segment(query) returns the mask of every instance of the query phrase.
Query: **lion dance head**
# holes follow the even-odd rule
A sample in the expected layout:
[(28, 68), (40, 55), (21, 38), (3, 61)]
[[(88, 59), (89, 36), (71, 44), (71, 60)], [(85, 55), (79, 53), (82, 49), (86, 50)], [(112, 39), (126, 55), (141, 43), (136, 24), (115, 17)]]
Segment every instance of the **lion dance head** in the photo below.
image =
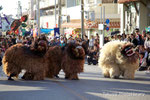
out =
[(40, 39), (35, 40), (31, 46), (32, 47), (30, 47), (32, 51), (36, 54), (41, 56), (45, 55), (46, 52), (48, 47), (47, 42), (48, 41), (38, 38)]
[(131, 63), (135, 63), (137, 61), (138, 55), (135, 51), (134, 46), (132, 43), (124, 43), (121, 47), (121, 51), (120, 49), (121, 54), (123, 57), (121, 58), (126, 59), (128, 60), (126, 61), (129, 61)]
[(74, 59), (84, 59), (85, 55), (85, 51), (83, 47), (81, 45), (73, 43), (69, 43), (71, 44), (68, 44), (67, 52), (70, 57)]

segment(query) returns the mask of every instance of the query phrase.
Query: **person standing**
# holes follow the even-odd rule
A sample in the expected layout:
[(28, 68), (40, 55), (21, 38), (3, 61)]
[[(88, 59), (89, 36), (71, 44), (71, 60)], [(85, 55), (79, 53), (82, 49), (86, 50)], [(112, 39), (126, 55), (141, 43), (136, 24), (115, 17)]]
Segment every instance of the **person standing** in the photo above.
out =
[(90, 40), (89, 41), (89, 47), (92, 48), (94, 47), (94, 42), (95, 40), (93, 35), (92, 35)]
[(147, 32), (146, 37), (146, 39), (144, 45), (145, 50), (146, 50), (145, 54), (144, 59), (146, 59), (146, 65), (145, 66), (141, 66), (139, 69), (139, 71), (142, 71), (147, 70), (150, 65), (150, 32)]
[(135, 47), (138, 45), (138, 40), (136, 39), (134, 34), (131, 34), (131, 43), (133, 43)]
[(16, 43), (16, 38), (14, 34), (13, 37), (11, 40), (14, 46)]
[(143, 40), (139, 30), (137, 27), (135, 30), (136, 38), (138, 41), (138, 45), (144, 45), (144, 40)]
[(19, 36), (18, 37), (16, 40), (16, 43), (22, 43), (22, 39), (21, 38), (23, 37)]

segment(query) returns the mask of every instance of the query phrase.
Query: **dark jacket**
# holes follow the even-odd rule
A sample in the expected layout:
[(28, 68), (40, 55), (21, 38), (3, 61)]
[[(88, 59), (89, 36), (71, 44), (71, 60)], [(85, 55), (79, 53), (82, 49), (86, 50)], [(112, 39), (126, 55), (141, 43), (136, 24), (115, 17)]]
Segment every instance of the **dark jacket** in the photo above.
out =
[(137, 45), (139, 45), (138, 40), (135, 38), (131, 40), (131, 44), (132, 42), (136, 48)]

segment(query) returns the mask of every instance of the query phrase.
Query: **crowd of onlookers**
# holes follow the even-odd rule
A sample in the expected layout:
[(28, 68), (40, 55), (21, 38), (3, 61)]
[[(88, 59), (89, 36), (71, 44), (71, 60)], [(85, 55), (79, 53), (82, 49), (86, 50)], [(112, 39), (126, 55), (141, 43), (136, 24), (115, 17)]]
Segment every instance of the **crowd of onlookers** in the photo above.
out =
[[(139, 30), (140, 29), (135, 29), (134, 33), (130, 34), (125, 34), (123, 33), (122, 35), (118, 34), (112, 35), (113, 36), (104, 37), (104, 44), (110, 41), (118, 40), (121, 41), (125, 41), (133, 43), (135, 48), (137, 48), (138, 52), (139, 52), (139, 56), (140, 62), (139, 61), (140, 69), (138, 70), (143, 70), (147, 69), (150, 64), (150, 32), (146, 32), (144, 29), (141, 34)], [(86, 42), (89, 43), (88, 54), (86, 58), (89, 65), (91, 64), (96, 65), (98, 62), (100, 47), (99, 42), (100, 42), (98, 33), (96, 36), (91, 35), (90, 40), (85, 34), (84, 39), (79, 38), (75, 37), (74, 39), (71, 35), (69, 38), (67, 38), (64, 36), (60, 36), (60, 38), (55, 38), (51, 39), (47, 37), (49, 47), (50, 46), (55, 46), (55, 45), (63, 47), (64, 46), (68, 43), (71, 42), (77, 43), (81, 44), (83, 40), (84, 41), (88, 41)], [(20, 36), (12, 35), (8, 35), (6, 36), (0, 36), (0, 60), (1, 60), (3, 55), (6, 50), (7, 49), (11, 46), (17, 43), (22, 43), (26, 45), (31, 45), (32, 43), (36, 38), (34, 38), (31, 36), (24, 37)], [(0, 63), (1, 65), (1, 61)]]
[[(31, 45), (37, 38), (38, 37), (34, 38), (32, 36), (28, 36), (24, 37), (19, 35), (8, 35), (6, 36), (0, 36), (0, 64), (1, 66), (1, 61), (5, 51), (11, 46), (17, 44), (17, 43), (21, 43), (25, 45)], [(82, 39), (80, 38), (73, 38), (73, 36), (70, 36), (67, 40), (66, 36), (60, 36), (60, 38), (50, 38), (47, 36), (46, 35), (48, 45), (51, 46), (57, 46), (55, 45), (63, 47), (64, 46), (68, 43), (72, 42), (73, 43), (77, 43), (82, 44)]]

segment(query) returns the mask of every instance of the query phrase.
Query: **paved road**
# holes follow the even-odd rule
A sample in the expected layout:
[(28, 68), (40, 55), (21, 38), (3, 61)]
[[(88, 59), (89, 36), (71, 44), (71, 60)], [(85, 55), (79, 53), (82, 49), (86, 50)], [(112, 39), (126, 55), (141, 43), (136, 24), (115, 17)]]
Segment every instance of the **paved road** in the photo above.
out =
[(120, 79), (114, 80), (116, 79), (111, 79), (103, 78), (101, 71), (98, 67), (98, 66), (89, 65), (85, 65), (85, 72), (80, 74), (80, 76), (79, 74), (80, 80), (77, 81), (73, 80), (66, 80), (65, 81), (63, 72), (60, 73), (60, 79), (47, 79), (43, 81), (25, 81), (20, 79), (15, 81), (7, 81), (7, 78), (0, 69), (0, 100), (150, 100), (150, 74), (146, 74), (145, 72), (137, 72), (136, 75), (135, 80), (130, 80)]

